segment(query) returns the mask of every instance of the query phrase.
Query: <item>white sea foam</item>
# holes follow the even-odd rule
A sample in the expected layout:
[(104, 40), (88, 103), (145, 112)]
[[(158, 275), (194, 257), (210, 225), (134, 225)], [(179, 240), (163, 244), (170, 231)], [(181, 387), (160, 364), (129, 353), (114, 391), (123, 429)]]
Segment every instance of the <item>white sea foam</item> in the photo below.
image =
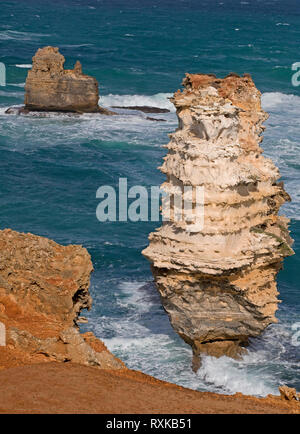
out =
[(32, 64), (16, 64), (15, 66), (18, 68), (24, 68), (28, 69), (32, 68)]
[[(177, 119), (174, 112), (174, 108), (168, 99), (173, 94), (165, 93), (159, 93), (154, 95), (123, 95), (113, 94), (105, 95), (100, 98), (100, 104), (109, 107), (113, 105), (126, 106), (152, 106), (170, 109), (172, 113), (153, 115), (149, 115), (154, 117), (163, 118), (167, 122), (155, 122), (147, 120), (147, 114), (135, 111), (119, 114), (113, 117), (90, 114), (85, 114), (78, 116), (71, 116), (64, 114), (46, 113), (26, 116), (26, 122), (21, 120), (19, 116), (12, 116), (9, 122), (12, 126), (11, 134), (21, 134), (22, 128), (26, 129), (26, 135), (34, 134), (37, 120), (35, 117), (44, 117), (49, 118), (48, 124), (43, 120), (43, 135), (45, 147), (51, 143), (59, 143), (67, 137), (75, 143), (79, 143), (84, 139), (97, 139), (103, 141), (125, 142), (132, 145), (157, 146), (167, 143), (167, 134), (175, 129), (177, 125)], [(291, 218), (300, 219), (300, 191), (298, 185), (300, 167), (299, 166), (300, 140), (300, 125), (298, 121), (300, 110), (300, 97), (296, 95), (277, 92), (270, 92), (262, 94), (262, 107), (271, 114), (266, 124), (267, 128), (264, 134), (264, 140), (262, 144), (266, 156), (270, 157), (279, 168), (285, 182), (285, 188), (292, 198), (292, 202), (285, 204), (282, 208), (282, 213)], [(21, 104), (24, 96), (22, 92), (7, 92), (1, 90), (0, 96), (17, 98)], [(6, 107), (0, 110), (0, 114), (4, 114)], [(21, 147), (22, 143), (18, 140), (16, 146)], [(53, 129), (53, 122), (57, 123)]]
[[(51, 143), (59, 143), (67, 137), (75, 143), (79, 143), (84, 139), (97, 139), (104, 141), (125, 142), (132, 145), (159, 146), (167, 142), (167, 134), (176, 128), (177, 122), (173, 106), (168, 99), (172, 94), (166, 93), (160, 93), (153, 95), (123, 95), (113, 94), (105, 95), (100, 98), (100, 104), (109, 107), (113, 105), (126, 106), (151, 106), (170, 109), (172, 113), (154, 115), (150, 116), (166, 119), (166, 122), (155, 122), (147, 120), (147, 114), (135, 111), (119, 114), (113, 117), (90, 114), (85, 114), (78, 116), (70, 116), (66, 114), (45, 113), (26, 116), (26, 122), (13, 115), (8, 123), (13, 125), (11, 132), (21, 134), (22, 127), (26, 129), (27, 135), (34, 134), (36, 123), (35, 117), (44, 117), (49, 118), (48, 123), (43, 123), (43, 136), (46, 147)], [(279, 168), (285, 182), (285, 188), (292, 198), (292, 202), (284, 205), (282, 210), (289, 218), (300, 219), (300, 191), (298, 185), (300, 167), (299, 163), (300, 143), (300, 125), (298, 121), (300, 110), (300, 97), (296, 95), (277, 92), (270, 92), (262, 94), (262, 107), (271, 114), (266, 124), (267, 128), (264, 134), (263, 148), (266, 156), (270, 157)], [(23, 92), (7, 92), (1, 89), (0, 96), (15, 98), (21, 103), (24, 96)], [(4, 114), (7, 107), (2, 107), (0, 114)], [(56, 128), (53, 129), (53, 122), (56, 122)], [(23, 146), (19, 140), (17, 146)]]
[(77, 48), (91, 46), (95, 45), (92, 43), (85, 43), (83, 44), (61, 44), (60, 47), (63, 48)]
[[(277, 387), (287, 370), (292, 384), (300, 368), (298, 360), (288, 360), (287, 353), (293, 354), (296, 350), (289, 351), (288, 344), (291, 339), (291, 329), (280, 323), (269, 328), (262, 338), (252, 342), (247, 356), (241, 361), (235, 361), (224, 357), (218, 360), (208, 357), (204, 357), (202, 366), (197, 375), (191, 371), (192, 350), (175, 333), (171, 327), (167, 315), (162, 309), (156, 290), (144, 287), (142, 282), (125, 282), (110, 288), (115, 307), (118, 311), (117, 315), (89, 316), (91, 325), (97, 336), (102, 337), (110, 350), (123, 359), (130, 368), (138, 369), (162, 379), (195, 389), (227, 393), (242, 392), (246, 394), (264, 395), (278, 393)], [(60, 146), (68, 141), (73, 149), (87, 140), (93, 140), (93, 146), (103, 146), (95, 141), (111, 142), (120, 142), (121, 146), (160, 146), (167, 142), (167, 134), (176, 128), (177, 120), (174, 112), (167, 114), (160, 114), (167, 122), (149, 122), (144, 113), (133, 112), (125, 115), (109, 116), (90, 114), (71, 116), (64, 114), (47, 113), (48, 118), (42, 120), (32, 116), (21, 116), (5, 115), (5, 123), (1, 118), (0, 127), (0, 134), (10, 137), (10, 149), (29, 153), (33, 151), (32, 143), (42, 126), (43, 134), (39, 134), (39, 147)], [(299, 213), (300, 202), (298, 182), (299, 172), (297, 165), (299, 158), (300, 128), (298, 124), (298, 115), (300, 107), (300, 98), (295, 95), (288, 95), (277, 92), (263, 94), (263, 106), (270, 114), (263, 144), (265, 154), (271, 157), (279, 167), (286, 180), (286, 188), (294, 200), (286, 209), (287, 215), (296, 218)], [(114, 105), (148, 105), (169, 109), (165, 104), (170, 104), (166, 97), (172, 94), (157, 94), (152, 96), (136, 95), (106, 95), (107, 106)], [(101, 290), (94, 297), (95, 305), (101, 306)], [(0, 107), (1, 117), (8, 107)]]
[(24, 97), (24, 93), (22, 92), (9, 92), (2, 90), (0, 90), (0, 96), (8, 98), (22, 98)]
[(300, 107), (300, 97), (296, 95), (292, 94), (286, 94), (279, 92), (267, 92), (262, 94), (262, 106), (264, 110), (278, 110), (287, 109), (290, 111), (298, 110)]
[[(141, 282), (123, 282), (118, 284), (112, 292), (112, 296), (120, 310), (120, 314), (112, 316), (92, 317), (89, 322), (97, 336), (102, 338), (110, 351), (125, 361), (128, 367), (140, 370), (161, 379), (194, 389), (230, 394), (241, 392), (248, 395), (265, 396), (270, 393), (278, 395), (279, 379), (285, 369), (289, 370), (290, 376), (296, 375), (296, 371), (300, 366), (295, 360), (289, 361), (285, 356), (292, 332), (288, 325), (277, 324), (267, 330), (261, 339), (251, 342), (248, 354), (240, 361), (236, 361), (224, 356), (218, 359), (205, 355), (202, 360), (202, 365), (197, 374), (191, 370), (192, 350), (178, 336), (171, 327), (168, 317), (163, 310), (156, 290), (153, 285), (146, 285)], [(96, 298), (95, 303), (101, 305), (101, 298)], [(103, 339), (105, 335), (111, 337)]]
[(122, 95), (114, 94), (104, 95), (100, 97), (99, 103), (105, 107), (118, 106), (148, 106), (168, 109), (174, 112), (175, 110), (174, 105), (170, 102), (168, 98), (172, 97), (173, 93), (159, 93), (154, 95)]
[(300, 192), (299, 188), (300, 166), (300, 125), (298, 120), (300, 111), (300, 97), (293, 94), (286, 94), (279, 92), (270, 92), (262, 94), (262, 107), (271, 115), (266, 123), (266, 129), (262, 146), (266, 156), (270, 157), (279, 168), (285, 183), (285, 187), (287, 191), (291, 196), (292, 202), (284, 205), (281, 212), (294, 219), (300, 219)]

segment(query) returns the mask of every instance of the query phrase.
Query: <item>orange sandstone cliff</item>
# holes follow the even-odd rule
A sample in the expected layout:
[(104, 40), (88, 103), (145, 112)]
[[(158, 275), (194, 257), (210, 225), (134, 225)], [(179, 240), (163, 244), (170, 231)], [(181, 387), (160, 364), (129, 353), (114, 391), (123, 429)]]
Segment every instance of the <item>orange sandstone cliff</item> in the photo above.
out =
[[(283, 257), (293, 254), (288, 228), (288, 218), (278, 216), (279, 207), (290, 198), (278, 181), (280, 173), (271, 160), (263, 156), (260, 146), (263, 123), (268, 117), (261, 107), (260, 94), (249, 75), (239, 76), (233, 73), (223, 79), (217, 79), (214, 75), (186, 74), (183, 84), (185, 90), (176, 92), (172, 100), (177, 110), (179, 126), (166, 147), (168, 151), (161, 169), (166, 176), (166, 182), (161, 187), (172, 197), (170, 217), (164, 221), (162, 226), (149, 236), (150, 244), (142, 253), (151, 261), (156, 284), (164, 306), (177, 333), (192, 346), (196, 356), (203, 352), (216, 356), (226, 355), (236, 357), (243, 352), (249, 337), (256, 337), (270, 324), (276, 321), (275, 315), (278, 301), (275, 277), (282, 266)], [(186, 186), (204, 188), (203, 215), (196, 213), (198, 205), (194, 195), (187, 197), (195, 211), (193, 217), (178, 219), (178, 202), (174, 198), (179, 194), (186, 200)], [(197, 219), (203, 218), (203, 225), (197, 225)]]
[(5, 328), (5, 345), (0, 346), (0, 370), (9, 367), (42, 362), (72, 362), (100, 368), (121, 369), (125, 367), (123, 363), (109, 353), (104, 344), (91, 333), (80, 334), (78, 326), (79, 317), (81, 310), (91, 308), (91, 298), (89, 294), (90, 275), (93, 269), (91, 259), (86, 249), (80, 246), (62, 246), (48, 239), (30, 234), (19, 233), (8, 229), (0, 232), (0, 322)]
[(73, 70), (64, 70), (65, 57), (59, 53), (58, 47), (48, 46), (38, 50), (32, 60), (33, 61), (32, 68), (28, 73), (25, 86), (25, 110), (34, 111), (52, 111), (75, 112), (99, 112), (105, 114), (114, 114), (108, 110), (99, 107), (98, 102), (99, 98), (98, 83), (96, 79), (83, 73), (81, 63), (77, 61)]

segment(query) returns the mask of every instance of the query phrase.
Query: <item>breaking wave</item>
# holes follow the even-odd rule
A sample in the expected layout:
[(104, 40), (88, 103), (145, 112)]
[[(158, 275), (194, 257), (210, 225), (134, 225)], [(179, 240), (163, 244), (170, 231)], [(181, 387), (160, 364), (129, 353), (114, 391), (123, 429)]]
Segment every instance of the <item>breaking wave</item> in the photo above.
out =
[[(272, 326), (258, 339), (253, 340), (250, 344), (248, 353), (242, 359), (237, 361), (224, 356), (218, 359), (208, 356), (203, 356), (201, 369), (196, 374), (191, 370), (192, 351), (174, 331), (171, 326), (168, 317), (162, 308), (158, 293), (152, 284), (139, 282), (117, 282), (112, 292), (117, 310), (114, 315), (96, 315), (90, 316), (90, 323), (96, 335), (101, 337), (109, 349), (126, 363), (129, 368), (141, 370), (149, 375), (190, 388), (228, 394), (239, 392), (250, 395), (263, 396), (270, 394), (279, 395), (278, 388), (287, 368), (289, 373), (289, 381), (297, 382), (297, 373), (300, 367), (299, 358), (291, 344), (292, 329), (286, 319), (280, 323)], [(101, 305), (101, 296), (97, 290), (93, 295), (95, 299), (95, 305)], [(291, 316), (289, 320), (294, 321), (296, 317)]]
[(28, 69), (32, 68), (32, 64), (16, 64), (15, 66), (18, 68), (24, 68)]
[(271, 110), (272, 111), (276, 111), (284, 109), (292, 112), (300, 108), (300, 97), (296, 95), (292, 94), (286, 94), (279, 92), (267, 92), (262, 94), (262, 105), (263, 109), (267, 111)]
[(285, 183), (285, 188), (292, 198), (291, 202), (283, 205), (282, 212), (290, 218), (297, 220), (300, 218), (300, 192), (299, 187), (300, 165), (299, 161), (300, 145), (300, 125), (298, 120), (300, 111), (300, 97), (293, 94), (286, 94), (278, 92), (270, 92), (262, 94), (262, 107), (271, 115), (266, 123), (266, 130), (264, 134), (264, 140), (262, 145), (265, 156), (270, 157), (279, 168), (282, 178)]
[(42, 37), (47, 37), (52, 35), (48, 34), (35, 33), (27, 32), (22, 32), (11, 30), (7, 30), (3, 31), (0, 31), (0, 40), (10, 40), (25, 41), (36, 40)]

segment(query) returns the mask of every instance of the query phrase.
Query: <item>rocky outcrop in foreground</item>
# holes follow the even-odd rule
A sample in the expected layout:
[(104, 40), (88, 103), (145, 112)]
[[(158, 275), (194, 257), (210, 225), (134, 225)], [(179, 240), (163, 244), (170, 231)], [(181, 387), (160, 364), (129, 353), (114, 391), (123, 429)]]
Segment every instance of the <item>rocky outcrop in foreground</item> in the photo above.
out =
[(36, 363), (56, 361), (61, 362), (72, 362), (100, 368), (119, 369), (125, 367), (123, 363), (109, 353), (104, 344), (95, 337), (91, 332), (80, 334), (78, 324), (81, 309), (90, 309), (92, 300), (89, 294), (90, 273), (93, 269), (90, 257), (86, 249), (80, 246), (62, 246), (48, 239), (30, 234), (24, 234), (8, 230), (0, 231), (0, 323), (4, 324), (6, 331), (6, 346), (0, 346), (0, 370), (7, 367)]
[(25, 110), (36, 111), (52, 111), (75, 112), (99, 112), (105, 114), (113, 114), (113, 113), (98, 106), (99, 97), (98, 84), (97, 80), (93, 77), (83, 74), (81, 63), (77, 61), (73, 70), (64, 70), (65, 57), (59, 53), (58, 47), (48, 47), (38, 49), (32, 60), (33, 61), (32, 68), (28, 73), (25, 86)]
[[(192, 216), (190, 211), (178, 220), (178, 202), (171, 200), (171, 215), (158, 230), (149, 236), (150, 244), (142, 253), (151, 261), (156, 284), (164, 306), (177, 333), (192, 346), (196, 356), (202, 352), (215, 356), (226, 355), (237, 358), (248, 342), (248, 337), (256, 337), (270, 324), (276, 321), (277, 300), (276, 276), (282, 265), (283, 257), (293, 254), (288, 228), (288, 219), (278, 216), (279, 207), (290, 198), (278, 181), (281, 174), (270, 159), (264, 157), (259, 145), (262, 140), (263, 124), (268, 115), (261, 109), (260, 94), (248, 73), (242, 77), (232, 74), (221, 80), (212, 75), (187, 74), (183, 82), (184, 90), (176, 92), (172, 100), (177, 110), (179, 126), (175, 133), (170, 135), (171, 140), (167, 147), (168, 153), (161, 168), (168, 180), (161, 186), (173, 199), (180, 194), (193, 204), (194, 212)], [(196, 201), (195, 190), (197, 186), (204, 187), (204, 219), (202, 224), (201, 209)], [(183, 193), (186, 186), (193, 187), (195, 193)]]

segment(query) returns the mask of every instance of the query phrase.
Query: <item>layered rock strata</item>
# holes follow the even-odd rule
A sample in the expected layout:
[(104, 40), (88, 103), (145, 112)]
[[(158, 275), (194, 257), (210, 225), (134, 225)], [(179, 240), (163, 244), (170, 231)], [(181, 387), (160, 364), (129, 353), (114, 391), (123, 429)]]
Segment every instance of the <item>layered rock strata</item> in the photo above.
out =
[[(215, 356), (226, 355), (237, 358), (248, 342), (249, 337), (256, 337), (270, 324), (276, 321), (277, 300), (276, 276), (282, 265), (283, 258), (292, 254), (287, 218), (278, 216), (279, 207), (290, 198), (278, 180), (281, 174), (270, 159), (264, 157), (260, 145), (264, 128), (263, 123), (269, 116), (261, 109), (260, 94), (249, 75), (239, 76), (232, 74), (223, 79), (218, 79), (214, 75), (186, 74), (183, 91), (177, 91), (172, 99), (177, 111), (179, 126), (175, 133), (170, 135), (170, 142), (166, 147), (168, 151), (161, 169), (167, 178), (162, 187), (170, 198), (170, 216), (163, 205), (164, 222), (162, 226), (149, 236), (150, 244), (142, 253), (151, 261), (156, 284), (164, 306), (177, 333), (192, 346), (196, 356), (202, 352)], [(182, 205), (176, 198), (181, 197), (192, 205), (179, 217)], [(197, 187), (203, 187), (203, 208), (197, 197)]]
[(59, 53), (58, 47), (52, 47), (48, 46), (38, 50), (32, 60), (33, 61), (32, 68), (28, 73), (25, 86), (25, 110), (36, 111), (52, 111), (75, 112), (100, 112), (106, 114), (113, 114), (113, 113), (98, 106), (99, 97), (98, 84), (97, 80), (93, 77), (83, 74), (81, 63), (77, 61), (73, 70), (64, 70), (65, 57)]
[(0, 368), (15, 366), (26, 364), (55, 361), (62, 362), (72, 362), (102, 368), (117, 369), (124, 368), (124, 364), (109, 353), (104, 344), (91, 333), (80, 334), (78, 326), (82, 309), (90, 309), (92, 300), (89, 291), (90, 274), (93, 269), (90, 257), (86, 249), (80, 246), (62, 246), (48, 239), (30, 234), (24, 234), (8, 230), (0, 231), (0, 323), (1, 327)]

